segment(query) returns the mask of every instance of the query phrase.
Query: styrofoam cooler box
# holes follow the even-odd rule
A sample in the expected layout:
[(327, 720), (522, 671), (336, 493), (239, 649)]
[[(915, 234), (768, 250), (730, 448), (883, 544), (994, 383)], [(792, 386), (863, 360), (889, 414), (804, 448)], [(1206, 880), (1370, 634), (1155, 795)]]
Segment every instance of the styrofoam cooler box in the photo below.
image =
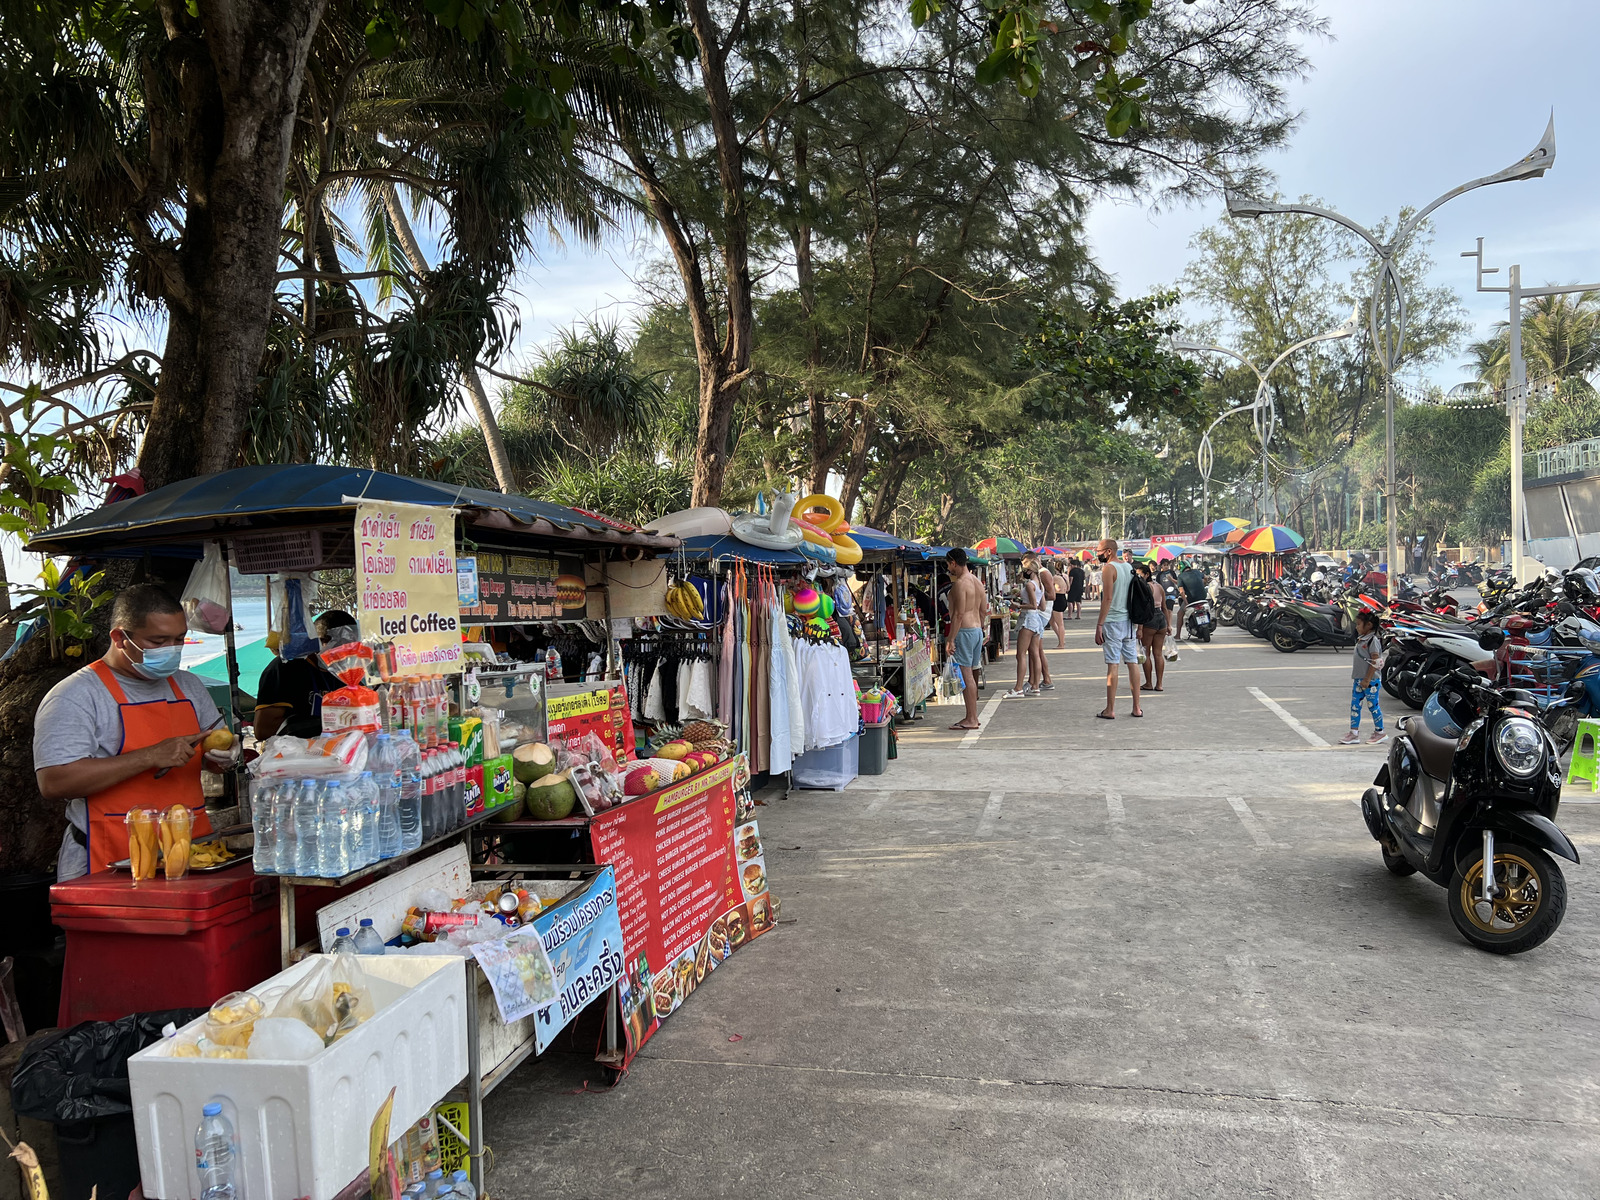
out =
[[(206, 1103), (217, 1101), (238, 1133), (241, 1160), (239, 1200), (330, 1200), (368, 1168), (370, 1123), (393, 1087), (396, 1095), (390, 1122), (391, 1141), (421, 1119), (467, 1075), (464, 958), (406, 955), (361, 957), (373, 992), (375, 1015), (313, 1058), (302, 1062), (171, 1057), (159, 1041), (129, 1059), (129, 1074), (144, 1196), (152, 1200), (186, 1200), (200, 1193), (193, 1140)], [(251, 989), (259, 993), (296, 982), (327, 956), (315, 955)], [(198, 1033), (199, 1020), (185, 1028)]]
[(835, 746), (807, 751), (793, 759), (792, 772), (794, 786), (800, 788), (841, 790), (857, 777), (859, 770), (859, 736), (854, 735)]

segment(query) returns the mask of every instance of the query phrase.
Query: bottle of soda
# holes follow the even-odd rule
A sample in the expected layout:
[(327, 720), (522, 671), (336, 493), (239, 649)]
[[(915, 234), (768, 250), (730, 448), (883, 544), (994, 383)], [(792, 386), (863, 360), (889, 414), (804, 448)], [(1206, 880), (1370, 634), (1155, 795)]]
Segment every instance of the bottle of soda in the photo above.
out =
[(200, 1187), (200, 1200), (236, 1200), (239, 1191), (237, 1178), (238, 1160), (238, 1143), (231, 1122), (222, 1114), (220, 1102), (204, 1104), (202, 1121), (197, 1130), (195, 1144)]

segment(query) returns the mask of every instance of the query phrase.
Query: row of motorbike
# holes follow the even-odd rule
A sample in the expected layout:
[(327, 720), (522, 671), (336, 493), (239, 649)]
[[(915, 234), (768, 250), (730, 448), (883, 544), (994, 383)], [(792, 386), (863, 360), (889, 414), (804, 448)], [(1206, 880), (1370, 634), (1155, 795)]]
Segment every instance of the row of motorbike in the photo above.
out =
[(1389, 871), (1399, 876), (1419, 873), (1446, 889), (1451, 921), (1471, 945), (1505, 955), (1533, 949), (1552, 936), (1565, 914), (1566, 884), (1556, 858), (1578, 862), (1577, 849), (1555, 823), (1563, 778), (1562, 756), (1572, 746), (1580, 718), (1600, 715), (1600, 578), (1588, 561), (1564, 573), (1551, 571), (1519, 588), (1506, 572), (1490, 570), (1477, 584), (1482, 602), (1466, 611), (1448, 589), (1449, 577), (1430, 579), (1431, 591), (1406, 587), (1393, 599), (1384, 598), (1378, 578), (1351, 572), (1220, 589), (1215, 599), (1216, 620), (1245, 629), (1286, 654), (1317, 645), (1348, 649), (1356, 641), (1355, 614), (1363, 609), (1375, 615), (1387, 650), (1380, 677), (1385, 692), (1420, 714), (1403, 718), (1383, 766), (1361, 799), (1361, 813)]

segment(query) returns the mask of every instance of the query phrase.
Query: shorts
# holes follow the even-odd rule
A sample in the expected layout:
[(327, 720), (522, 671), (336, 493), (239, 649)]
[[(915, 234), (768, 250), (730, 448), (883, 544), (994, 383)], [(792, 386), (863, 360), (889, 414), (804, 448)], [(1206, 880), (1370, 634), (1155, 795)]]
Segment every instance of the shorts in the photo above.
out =
[(983, 635), (979, 628), (962, 628), (955, 631), (952, 659), (958, 666), (976, 670), (982, 666)]
[(1130, 665), (1139, 665), (1141, 654), (1134, 628), (1127, 619), (1116, 621), (1108, 620), (1103, 625), (1104, 639), (1103, 649), (1105, 662), (1109, 665), (1125, 664)]
[(1064, 612), (1068, 605), (1068, 599), (1066, 595), (1058, 592), (1054, 598), (1053, 603), (1053, 612)]
[(1042, 634), (1048, 625), (1048, 615), (1044, 612), (1037, 609), (1032, 609), (1024, 612), (1021, 619), (1020, 628), (1038, 634)]

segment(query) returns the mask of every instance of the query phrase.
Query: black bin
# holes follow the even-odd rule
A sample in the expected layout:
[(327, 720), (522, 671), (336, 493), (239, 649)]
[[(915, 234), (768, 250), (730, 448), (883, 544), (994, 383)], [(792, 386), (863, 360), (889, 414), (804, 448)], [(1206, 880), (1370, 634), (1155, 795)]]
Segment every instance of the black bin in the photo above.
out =
[(37, 1039), (25, 1049), (12, 1078), (12, 1104), (17, 1114), (56, 1125), (64, 1190), (69, 1197), (88, 1197), (93, 1187), (104, 1200), (123, 1200), (141, 1183), (129, 1084), (128, 1058), (158, 1039), (168, 1022), (181, 1026), (203, 1014), (203, 1008), (132, 1014), (113, 1022), (84, 1022), (69, 1029)]

